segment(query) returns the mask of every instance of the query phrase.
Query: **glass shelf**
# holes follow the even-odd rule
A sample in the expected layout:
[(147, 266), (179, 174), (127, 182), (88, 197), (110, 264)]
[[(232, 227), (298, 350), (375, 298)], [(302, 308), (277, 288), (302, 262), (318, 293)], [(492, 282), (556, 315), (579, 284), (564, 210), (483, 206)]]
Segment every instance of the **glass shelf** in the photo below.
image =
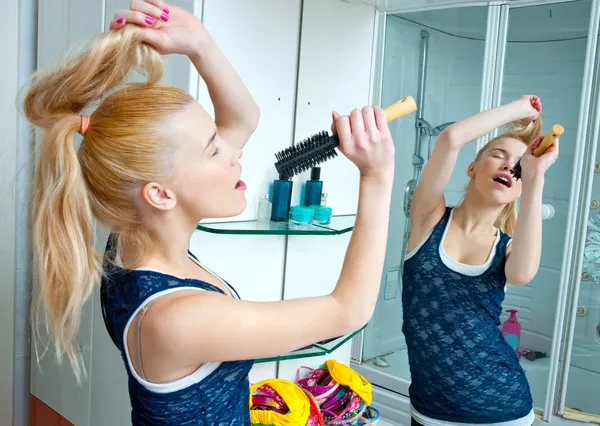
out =
[(219, 234), (256, 235), (338, 235), (346, 233), (353, 229), (356, 215), (333, 215), (329, 225), (317, 225), (315, 224), (302, 226), (293, 224), (288, 222), (274, 222), (262, 223), (255, 220), (249, 221), (213, 222), (201, 223), (197, 225), (197, 229), (202, 231)]
[(264, 363), (269, 362), (291, 360), (296, 359), (316, 357), (328, 355), (332, 353), (359, 333), (365, 328), (358, 330), (351, 334), (326, 341), (313, 344), (307, 347), (278, 356), (263, 358), (256, 360), (256, 363)]

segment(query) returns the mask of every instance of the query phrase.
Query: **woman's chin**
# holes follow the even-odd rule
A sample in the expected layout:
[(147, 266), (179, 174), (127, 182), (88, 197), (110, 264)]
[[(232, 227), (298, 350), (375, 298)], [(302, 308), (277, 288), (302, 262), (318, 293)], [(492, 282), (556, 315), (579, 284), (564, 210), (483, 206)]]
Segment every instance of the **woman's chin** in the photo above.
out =
[(516, 198), (511, 197), (507, 197), (505, 194), (504, 196), (500, 195), (500, 196), (491, 197), (490, 201), (493, 205), (498, 206), (504, 206), (512, 202)]
[(482, 195), (492, 204), (508, 204), (516, 198), (512, 194), (509, 188), (501, 188), (495, 185), (494, 187), (488, 188), (486, 192), (481, 191)]
[(245, 211), (247, 204), (246, 199), (243, 197), (243, 201), (237, 202), (235, 206), (231, 206), (231, 208), (216, 213), (213, 217), (215, 219), (223, 219), (235, 217), (241, 215)]

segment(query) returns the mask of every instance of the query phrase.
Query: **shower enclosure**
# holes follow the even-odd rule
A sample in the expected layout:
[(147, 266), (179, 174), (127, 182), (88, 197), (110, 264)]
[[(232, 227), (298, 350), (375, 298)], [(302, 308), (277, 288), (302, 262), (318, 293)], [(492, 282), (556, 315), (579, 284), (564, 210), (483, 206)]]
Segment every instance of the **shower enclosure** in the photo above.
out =
[[(386, 259), (379, 300), (373, 319), (353, 345), (353, 366), (376, 386), (394, 394), (408, 395), (410, 374), (402, 328), (402, 266), (406, 248), (409, 208), (413, 193), (439, 133), (450, 124), (482, 110), (513, 100), (524, 94), (536, 94), (542, 98), (544, 131), (557, 122), (565, 126), (559, 162), (547, 173), (543, 202), (554, 207), (555, 216), (543, 223), (543, 242), (541, 266), (533, 282), (523, 287), (509, 287), (503, 307), (517, 310), (522, 327), (521, 347), (546, 354), (543, 358), (521, 361), (531, 386), (536, 411), (545, 421), (557, 413), (569, 418), (600, 421), (600, 213), (600, 184), (594, 184), (600, 168), (596, 154), (598, 126), (597, 46), (600, 9), (600, 0), (524, 0), (485, 2), (454, 0), (431, 6), (430, 0), (401, 9), (380, 10), (378, 14), (378, 54), (373, 63), (378, 77), (374, 83), (375, 102), (387, 105), (406, 95), (415, 95), (419, 109), (414, 120), (398, 120), (390, 124), (396, 145), (396, 173)], [(468, 180), (466, 171), (476, 152), (493, 134), (463, 148), (445, 195), (448, 205), (458, 205)]]

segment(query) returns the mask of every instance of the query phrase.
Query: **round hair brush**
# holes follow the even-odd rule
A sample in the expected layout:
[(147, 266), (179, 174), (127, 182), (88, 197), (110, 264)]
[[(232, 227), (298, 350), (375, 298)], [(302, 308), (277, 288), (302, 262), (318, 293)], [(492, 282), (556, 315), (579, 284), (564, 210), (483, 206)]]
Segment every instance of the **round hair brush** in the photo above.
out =
[[(339, 140), (336, 134), (330, 136), (327, 131), (322, 131), (289, 148), (287, 148), (275, 154), (277, 161), (275, 165), (281, 180), (286, 180), (298, 174), (330, 159), (338, 155), (335, 149), (339, 144)], [(395, 120), (417, 110), (417, 106), (412, 96), (408, 96), (387, 107), (384, 111), (388, 122)]]
[[(541, 156), (564, 132), (564, 127), (559, 124), (554, 124), (550, 130), (544, 137), (542, 141), (533, 151), (533, 155), (537, 157)], [(521, 179), (522, 169), (519, 160), (513, 167), (510, 171), (513, 176), (516, 180)]]

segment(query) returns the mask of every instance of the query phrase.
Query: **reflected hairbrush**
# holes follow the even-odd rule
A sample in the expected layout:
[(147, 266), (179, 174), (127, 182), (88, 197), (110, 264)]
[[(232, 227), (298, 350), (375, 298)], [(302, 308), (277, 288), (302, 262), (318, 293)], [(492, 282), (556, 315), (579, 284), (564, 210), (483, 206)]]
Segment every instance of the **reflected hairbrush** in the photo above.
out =
[[(559, 124), (554, 124), (550, 130), (544, 137), (542, 141), (533, 151), (533, 155), (537, 157), (541, 156), (564, 132), (564, 127)], [(519, 160), (510, 171), (510, 172), (516, 180), (521, 179), (522, 169)]]
[[(327, 131), (322, 131), (289, 148), (282, 150), (275, 154), (277, 161), (275, 165), (281, 180), (286, 180), (308, 169), (335, 157), (337, 153), (335, 149), (339, 144), (339, 137), (335, 134), (330, 136)], [(417, 106), (412, 96), (408, 96), (384, 109), (387, 121), (390, 122), (413, 112), (417, 110)]]

